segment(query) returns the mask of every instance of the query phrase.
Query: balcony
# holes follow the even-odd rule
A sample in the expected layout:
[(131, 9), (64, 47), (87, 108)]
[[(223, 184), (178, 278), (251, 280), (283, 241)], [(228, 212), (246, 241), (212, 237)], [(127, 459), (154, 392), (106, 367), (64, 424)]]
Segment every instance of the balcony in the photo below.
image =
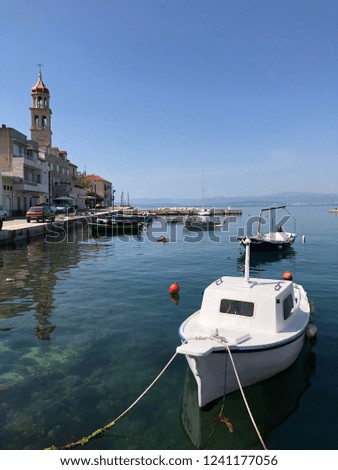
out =
[(46, 163), (41, 162), (40, 160), (34, 159), (26, 154), (22, 157), (23, 156), (17, 157), (13, 156), (13, 167), (18, 168), (28, 167), (41, 170), (45, 164)]
[(20, 191), (40, 193), (44, 193), (48, 194), (48, 184), (44, 183), (35, 183), (30, 181), (22, 180), (18, 179), (20, 178), (15, 178), (13, 184), (13, 191)]

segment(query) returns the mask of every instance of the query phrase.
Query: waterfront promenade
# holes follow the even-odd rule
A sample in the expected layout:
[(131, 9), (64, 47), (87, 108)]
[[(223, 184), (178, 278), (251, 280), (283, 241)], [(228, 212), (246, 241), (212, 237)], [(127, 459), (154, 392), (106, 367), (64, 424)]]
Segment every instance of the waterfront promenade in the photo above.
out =
[(27, 223), (26, 219), (23, 217), (7, 220), (3, 222), (2, 230), (0, 230), (0, 247), (11, 243), (22, 242), (27, 242), (33, 239), (45, 236), (48, 231), (51, 227), (56, 228), (61, 228), (67, 226), (67, 230), (72, 227), (74, 227), (77, 223), (82, 224), (82, 226), (86, 225), (91, 215), (80, 214), (80, 215), (71, 216), (67, 217), (63, 216), (56, 216), (55, 221), (53, 222), (35, 222)]
[[(2, 230), (0, 230), (0, 247), (14, 242), (29, 241), (36, 238), (44, 236), (52, 229), (57, 228), (65, 230), (73, 229), (77, 226), (85, 227), (96, 215), (103, 215), (113, 210), (111, 208), (107, 208), (96, 211), (92, 210), (88, 210), (66, 217), (63, 215), (57, 215), (54, 222), (35, 222), (27, 223), (25, 217), (11, 218), (3, 222)], [(172, 207), (152, 209), (141, 209), (121, 207), (115, 207), (114, 212), (122, 213), (127, 216), (152, 214), (155, 217), (163, 217), (163, 218), (176, 216), (182, 218), (188, 215), (196, 215), (200, 209), (193, 207)], [(227, 214), (227, 210), (221, 209), (211, 209), (211, 215), (217, 216)]]

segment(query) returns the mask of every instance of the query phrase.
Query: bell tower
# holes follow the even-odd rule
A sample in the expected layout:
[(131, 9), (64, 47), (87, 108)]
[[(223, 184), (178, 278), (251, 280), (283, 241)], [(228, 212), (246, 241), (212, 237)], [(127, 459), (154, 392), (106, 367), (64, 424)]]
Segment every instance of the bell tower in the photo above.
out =
[(38, 142), (42, 142), (51, 147), (52, 143), (51, 118), (52, 112), (49, 106), (50, 94), (48, 89), (42, 81), (41, 64), (39, 64), (39, 71), (38, 80), (31, 90), (32, 102), (32, 107), (30, 108), (31, 114), (31, 140)]

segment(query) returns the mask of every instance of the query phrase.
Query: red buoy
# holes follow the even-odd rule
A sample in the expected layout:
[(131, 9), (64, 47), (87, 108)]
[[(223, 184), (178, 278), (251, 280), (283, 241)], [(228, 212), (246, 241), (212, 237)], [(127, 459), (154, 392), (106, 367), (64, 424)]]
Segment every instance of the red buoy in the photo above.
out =
[(292, 273), (289, 271), (285, 271), (283, 275), (283, 279), (285, 280), (292, 281), (293, 277)]
[(180, 288), (177, 282), (170, 284), (169, 290), (170, 294), (178, 294), (180, 289)]

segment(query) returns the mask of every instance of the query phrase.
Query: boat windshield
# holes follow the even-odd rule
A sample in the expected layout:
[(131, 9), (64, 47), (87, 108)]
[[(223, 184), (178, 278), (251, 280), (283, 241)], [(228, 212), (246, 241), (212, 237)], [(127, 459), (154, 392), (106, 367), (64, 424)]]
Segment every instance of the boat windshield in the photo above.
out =
[(254, 303), (250, 302), (236, 300), (226, 299), (222, 299), (221, 301), (220, 308), (220, 312), (223, 313), (231, 314), (248, 317), (252, 317), (253, 316), (254, 308)]

